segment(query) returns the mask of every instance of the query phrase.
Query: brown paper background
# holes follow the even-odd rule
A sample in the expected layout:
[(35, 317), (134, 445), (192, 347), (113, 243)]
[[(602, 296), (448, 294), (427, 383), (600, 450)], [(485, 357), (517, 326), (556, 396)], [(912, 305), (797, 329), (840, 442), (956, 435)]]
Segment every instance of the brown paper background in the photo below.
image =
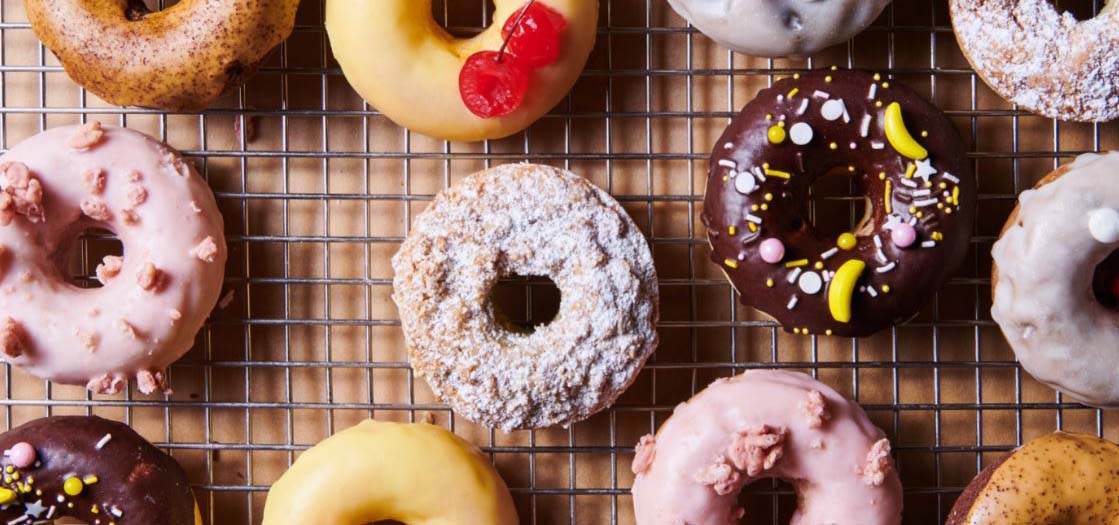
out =
[[(189, 472), (208, 524), (259, 524), (268, 487), (303, 449), (367, 417), (403, 421), (431, 418), (485, 448), (513, 490), (524, 524), (632, 524), (629, 464), (636, 439), (662, 423), (672, 408), (715, 378), (750, 368), (777, 366), (805, 370), (862, 403), (893, 441), (906, 492), (906, 524), (940, 524), (956, 496), (985, 460), (1029, 438), (1060, 428), (1119, 438), (1119, 417), (1067, 403), (1022, 372), (989, 316), (989, 250), (1018, 193), (1075, 153), (1116, 147), (1115, 126), (1058, 123), (1014, 110), (976, 78), (956, 46), (944, 0), (898, 0), (867, 33), (808, 60), (764, 60), (732, 55), (686, 27), (663, 0), (602, 0), (599, 41), (585, 73), (568, 100), (529, 130), (505, 140), (479, 144), (446, 143), (404, 131), (361, 102), (333, 62), (322, 26), (322, 0), (304, 0), (295, 35), (241, 91), (229, 94), (203, 115), (170, 115), (108, 106), (71, 82), (27, 26), (20, 0), (2, 0), (0, 22), (0, 142), (5, 149), (44, 128), (94, 119), (147, 131), (194, 157), (215, 190), (225, 218), (230, 250), (225, 287), (234, 293), (231, 305), (214, 313), (193, 351), (171, 369), (175, 394), (166, 400), (130, 392), (115, 396), (90, 396), (81, 388), (51, 384), (4, 367), (0, 412), (7, 427), (49, 414), (91, 413), (126, 421), (175, 456)], [(834, 65), (881, 70), (932, 98), (955, 121), (971, 147), (980, 189), (980, 216), (970, 255), (963, 268), (914, 321), (864, 340), (795, 337), (777, 330), (767, 316), (739, 306), (708, 254), (699, 218), (708, 151), (731, 115), (772, 79), (796, 69)], [(482, 167), (527, 159), (570, 168), (609, 190), (622, 201), (651, 241), (662, 286), (661, 346), (649, 365), (615, 407), (575, 427), (506, 434), (478, 427), (450, 413), (408, 367), (391, 290), (390, 260), (412, 219), (441, 188)], [(762, 481), (744, 494), (749, 523), (786, 523), (796, 502), (786, 486)], [(540, 315), (556, 302), (543, 284), (511, 283), (501, 290), (506, 311)], [(435, 2), (437, 20), (465, 35), (488, 23), (478, 0)], [(114, 242), (95, 235), (75, 248), (76, 276), (85, 277)], [(846, 221), (857, 219), (844, 199), (820, 203)], [(1083, 16), (1092, 12), (1091, 1), (1061, 2)]]

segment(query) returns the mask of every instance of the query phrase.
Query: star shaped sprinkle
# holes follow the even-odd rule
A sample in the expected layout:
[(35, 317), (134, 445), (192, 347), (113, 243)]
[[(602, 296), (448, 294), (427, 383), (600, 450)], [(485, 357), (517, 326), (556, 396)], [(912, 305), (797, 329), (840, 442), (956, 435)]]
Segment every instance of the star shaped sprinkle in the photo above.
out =
[(932, 167), (930, 158), (923, 159), (925, 160), (916, 161), (916, 167), (915, 176), (921, 178), (927, 183), (932, 175), (938, 173), (936, 169)]
[(41, 499), (31, 503), (25, 504), (25, 514), (37, 519), (46, 511), (46, 507), (42, 506), (42, 501)]

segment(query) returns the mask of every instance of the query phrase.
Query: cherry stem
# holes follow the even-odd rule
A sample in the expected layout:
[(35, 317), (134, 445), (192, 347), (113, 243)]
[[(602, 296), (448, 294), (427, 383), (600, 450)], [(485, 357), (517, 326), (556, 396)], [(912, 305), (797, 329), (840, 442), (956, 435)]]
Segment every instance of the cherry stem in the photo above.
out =
[(504, 38), (501, 46), (498, 51), (498, 52), (494, 62), (501, 63), (503, 57), (507, 47), (513, 35), (522, 23), (530, 6), (534, 4), (536, 0), (529, 0), (521, 10), (514, 22), (513, 27), (508, 35)]

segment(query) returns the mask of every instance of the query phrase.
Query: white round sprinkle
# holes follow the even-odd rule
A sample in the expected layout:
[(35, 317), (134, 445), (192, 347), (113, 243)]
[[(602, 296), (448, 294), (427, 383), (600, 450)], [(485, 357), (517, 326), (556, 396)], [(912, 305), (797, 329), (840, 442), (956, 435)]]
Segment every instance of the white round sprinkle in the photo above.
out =
[(1109, 244), (1119, 242), (1119, 213), (1115, 209), (1107, 208), (1103, 208), (1092, 211), (1089, 220), (1089, 229), (1092, 236), (1099, 242)]
[(832, 99), (824, 103), (821, 108), (821, 114), (827, 121), (835, 121), (842, 117), (844, 112), (844, 105), (840, 100)]
[(789, 136), (793, 143), (801, 146), (806, 145), (812, 141), (814, 133), (810, 125), (803, 122), (793, 124), (789, 131)]
[(735, 189), (742, 194), (747, 194), (753, 192), (756, 188), (756, 179), (749, 173), (741, 173), (734, 178), (735, 185)]
[(799, 288), (806, 294), (813, 295), (820, 292), (823, 286), (823, 279), (818, 273), (811, 271), (803, 273), (800, 277), (798, 283)]

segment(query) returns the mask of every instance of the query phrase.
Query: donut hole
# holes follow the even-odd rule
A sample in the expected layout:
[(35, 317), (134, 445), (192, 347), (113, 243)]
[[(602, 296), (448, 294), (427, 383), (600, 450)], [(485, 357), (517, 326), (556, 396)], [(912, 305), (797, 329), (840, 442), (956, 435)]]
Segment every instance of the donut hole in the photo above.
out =
[(62, 251), (56, 257), (60, 271), (67, 281), (80, 288), (98, 288), (103, 285), (96, 277), (96, 268), (108, 256), (123, 257), (123, 246), (121, 242), (112, 232), (100, 227), (93, 226), (82, 229), (75, 233), (71, 242), (62, 244)]
[(442, 26), (445, 31), (453, 37), (463, 39), (475, 37), (484, 30), (492, 20), (496, 8), (492, 1), (474, 2), (458, 2), (450, 0), (433, 0), (432, 5), (432, 18)]
[(521, 334), (532, 334), (537, 328), (549, 324), (556, 316), (559, 310), (562, 295), (555, 283), (547, 276), (525, 276), (514, 274), (499, 280), (490, 293), (489, 306), (495, 320), (508, 331)]
[(1094, 18), (1098, 13), (1096, 4), (1102, 4), (1102, 2), (1097, 2), (1090, 0), (1049, 0), (1058, 13), (1065, 12), (1069, 13), (1075, 17), (1078, 21), (1085, 21)]
[(872, 229), (871, 219), (874, 207), (866, 194), (859, 180), (846, 167), (831, 171), (816, 180), (809, 189), (808, 212), (812, 227), (820, 234), (826, 237), (836, 237), (843, 233), (853, 232), (858, 236), (868, 235)]
[(747, 510), (740, 523), (768, 523), (770, 520), (762, 518), (775, 517), (773, 523), (790, 523), (797, 508), (798, 500), (793, 484), (787, 481), (778, 479), (761, 479), (745, 486), (739, 493), (737, 498), (738, 506)]
[(1094, 272), (1092, 284), (1093, 292), (1097, 301), (1108, 309), (1119, 311), (1119, 251), (1114, 251), (1104, 261), (1097, 266)]
[(180, 2), (180, 0), (144, 0), (141, 2), (145, 8), (133, 7), (131, 3), (126, 12), (126, 16), (129, 20), (136, 21), (141, 19), (148, 14), (172, 7)]

